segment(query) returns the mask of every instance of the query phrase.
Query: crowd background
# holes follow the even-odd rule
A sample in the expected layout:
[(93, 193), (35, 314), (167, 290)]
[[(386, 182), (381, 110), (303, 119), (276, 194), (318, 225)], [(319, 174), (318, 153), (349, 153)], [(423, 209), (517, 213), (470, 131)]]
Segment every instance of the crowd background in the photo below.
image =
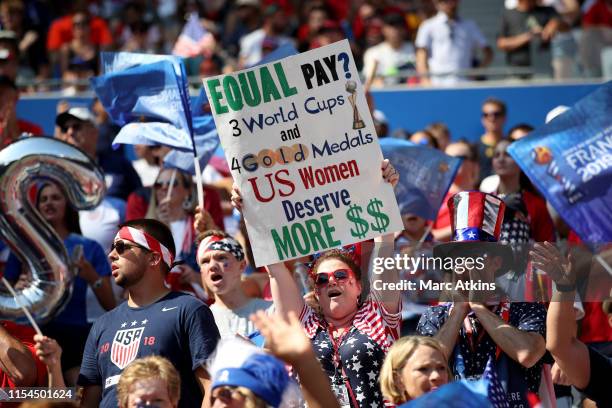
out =
[[(311, 49), (345, 38), (349, 38), (358, 69), (371, 69), (374, 59), (378, 61), (377, 84), (404, 84), (455, 83), (457, 78), (449, 73), (463, 73), (460, 78), (473, 80), (544, 77), (559, 79), (600, 77), (604, 74), (610, 75), (610, 9), (607, 0), (494, 0), (485, 2), (474, 0), (438, 2), (431, 0), (359, 1), (335, 0), (290, 1), (260, 0), (213, 1), (209, 2), (163, 0), (152, 2), (142, 0), (54, 1), (4, 0), (0, 10), (0, 70), (17, 81), (23, 91), (60, 91), (67, 96), (88, 90), (87, 78), (99, 72), (98, 55), (99, 51), (124, 51), (154, 53), (173, 53), (185, 57), (189, 75), (198, 83), (199, 78), (239, 69), (254, 63), (267, 53), (289, 43), (299, 51)], [(421, 24), (435, 15), (440, 7), (457, 7), (459, 19), (455, 21), (431, 20), (426, 24)], [(180, 36), (181, 32), (193, 39), (195, 43), (185, 42)], [(445, 76), (427, 78), (426, 73), (441, 73)]]
[[(38, 136), (47, 125), (17, 117), (16, 105), (20, 95), (41, 96), (50, 91), (63, 96), (91, 96), (87, 79), (99, 73), (99, 54), (102, 50), (176, 54), (183, 56), (194, 87), (200, 86), (201, 78), (248, 67), (279, 47), (292, 45), (300, 52), (348, 38), (359, 69), (373, 87), (403, 86), (410, 87), (467, 86), (486, 80), (501, 79), (510, 84), (542, 78), (561, 80), (611, 76), (612, 4), (607, 0), (509, 0), (301, 1), (247, 0), (225, 1), (39, 1), (1, 0), (0, 5), (0, 145), (5, 146), (24, 132)], [(119, 223), (144, 217), (157, 219), (169, 228), (182, 264), (170, 272), (166, 282), (172, 289), (190, 292), (209, 303), (222, 337), (238, 332), (246, 336), (260, 326), (248, 317), (257, 310), (270, 310), (274, 296), (267, 274), (254, 267), (241, 214), (231, 206), (232, 180), (226, 163), (216, 155), (204, 171), (206, 198), (203, 209), (196, 208), (194, 186), (189, 174), (161, 167), (166, 147), (135, 146), (136, 158), (111, 150), (111, 142), (119, 129), (111, 123), (100, 102), (82, 104), (58, 103), (53, 136), (77, 146), (95, 159), (105, 172), (108, 191), (100, 207), (72, 215), (62, 190), (56, 186), (41, 186), (36, 202), (45, 217), (72, 245), (86, 243), (75, 291), (79, 314), (64, 313), (50, 323), (54, 331), (44, 331), (62, 346), (63, 383), (74, 385), (90, 325), (126, 296), (119, 286), (109, 284), (108, 267), (98, 255), (111, 252)], [(421, 129), (391, 129), (383, 111), (371, 106), (379, 137), (399, 137), (464, 159), (446, 198), (465, 190), (479, 190), (501, 196), (509, 207), (500, 235), (500, 242), (580, 241), (552, 210), (507, 153), (507, 146), (530, 132), (538, 123), (508, 122), (508, 111), (514, 108), (493, 95), (481, 103), (479, 135), (453, 135), (442, 119)], [(610, 303), (585, 302), (576, 306), (581, 341), (612, 357), (612, 327), (608, 324)], [(198, 254), (198, 232), (223, 238), (236, 237), (244, 249), (243, 260), (225, 267), (221, 278), (207, 269)], [(449, 241), (451, 235), (450, 216), (445, 199), (436, 221), (431, 224), (413, 214), (403, 213), (404, 231), (395, 237), (397, 243)], [(429, 334), (416, 326), (428, 303), (404, 296), (401, 316), (384, 313), (380, 321), (399, 333), (398, 319), (403, 320), (401, 335)], [(316, 329), (318, 323), (312, 285), (304, 275), (304, 263), (286, 265), (293, 272), (309, 307), (308, 338), (323, 344)], [(438, 362), (443, 346), (420, 339), (401, 341), (392, 356), (403, 366), (424, 347)], [(4, 247), (1, 267), (18, 287), (26, 284), (16, 271), (20, 270)], [(382, 393), (397, 403), (405, 401), (405, 393), (388, 377)], [(449, 380), (447, 365), (439, 364), (435, 367), (441, 385)], [(376, 362), (382, 362), (391, 342), (381, 338)], [(21, 385), (39, 383), (35, 375), (22, 372)], [(378, 401), (383, 397), (372, 384), (368, 398)], [(536, 332), (544, 333), (545, 315), (540, 317)], [(0, 325), (0, 338), (16, 329)], [(559, 389), (558, 398), (569, 398), (571, 391)], [(376, 309), (375, 299), (358, 306)], [(24, 331), (20, 338), (31, 338), (32, 333)], [(564, 110), (563, 106), (543, 122)], [(301, 304), (293, 310), (299, 316)]]

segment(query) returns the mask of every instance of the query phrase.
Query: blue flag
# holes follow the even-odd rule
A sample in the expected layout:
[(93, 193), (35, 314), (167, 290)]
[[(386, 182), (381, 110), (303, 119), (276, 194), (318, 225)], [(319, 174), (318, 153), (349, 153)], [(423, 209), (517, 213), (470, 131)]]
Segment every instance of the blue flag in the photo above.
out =
[(534, 184), (566, 222), (579, 236), (583, 241), (593, 243), (612, 242), (612, 82), (608, 82), (581, 100), (572, 108), (542, 127), (535, 130), (527, 137), (509, 146), (509, 153)]
[(181, 96), (185, 114), (187, 118), (187, 122), (191, 123), (189, 110), (190, 102), (188, 86), (188, 79), (185, 66), (182, 60), (177, 57), (168, 55), (146, 54), (140, 53), (120, 52), (116, 53), (112, 52), (101, 52), (100, 56), (103, 73), (105, 74), (128, 69), (133, 67), (164, 61), (171, 62), (179, 85), (179, 91)]
[[(120, 126), (128, 124), (151, 122), (162, 125), (166, 128), (174, 127), (173, 138), (156, 138), (152, 132), (147, 134), (153, 137), (151, 144), (155, 142), (177, 148), (187, 150), (193, 149), (188, 122), (179, 89), (179, 85), (172, 64), (166, 61), (134, 67), (96, 77), (91, 79), (92, 86), (112, 120)], [(122, 143), (133, 144), (137, 142), (130, 138), (122, 130), (112, 143)], [(167, 129), (166, 134), (171, 133)]]
[(390, 161), (400, 174), (400, 181), (396, 189), (396, 194), (401, 214), (410, 213), (429, 220), (435, 220), (443, 200), (454, 179), (461, 163), (461, 159), (449, 156), (438, 150), (429, 147), (417, 145), (404, 140), (393, 138), (382, 138), (380, 143), (384, 157)]
[(476, 381), (460, 380), (445, 385), (420, 397), (403, 404), (398, 408), (440, 408), (444, 407), (469, 408), (491, 408), (492, 405), (487, 396), (487, 381), (483, 380)]
[[(198, 98), (195, 99), (191, 107), (193, 120), (194, 140), (196, 146), (197, 156), (201, 169), (205, 169), (204, 168), (218, 147), (220, 142), (215, 124), (212, 115), (204, 110), (204, 106), (208, 103), (204, 88), (202, 88)], [(173, 150), (166, 155), (164, 159), (164, 166), (177, 168), (191, 174), (195, 173), (194, 157), (192, 153)]]

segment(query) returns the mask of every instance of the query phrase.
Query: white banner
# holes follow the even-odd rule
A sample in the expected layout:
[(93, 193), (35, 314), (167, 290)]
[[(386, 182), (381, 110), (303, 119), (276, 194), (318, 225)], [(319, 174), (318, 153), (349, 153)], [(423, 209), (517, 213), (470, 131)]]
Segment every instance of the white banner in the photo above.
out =
[(383, 158), (365, 96), (348, 43), (344, 41), (240, 72), (205, 79), (204, 83), (222, 145), (234, 179), (240, 187), (244, 203), (243, 211), (257, 267), (369, 239), (379, 235), (403, 229), (395, 195), (390, 184), (383, 182), (380, 167)]

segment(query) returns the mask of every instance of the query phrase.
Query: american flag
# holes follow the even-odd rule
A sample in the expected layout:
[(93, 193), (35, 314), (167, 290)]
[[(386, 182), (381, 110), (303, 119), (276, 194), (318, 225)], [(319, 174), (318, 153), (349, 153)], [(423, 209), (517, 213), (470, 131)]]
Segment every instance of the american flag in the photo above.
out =
[(488, 398), (494, 408), (511, 408), (508, 402), (506, 393), (501, 384), (497, 375), (495, 368), (494, 360), (491, 356), (488, 361), (483, 374), (482, 378), (487, 381), (487, 392)]
[(197, 13), (192, 13), (189, 17), (175, 45), (172, 53), (175, 55), (186, 58), (202, 55), (207, 50), (212, 50), (214, 47), (214, 36), (204, 28), (201, 23)]

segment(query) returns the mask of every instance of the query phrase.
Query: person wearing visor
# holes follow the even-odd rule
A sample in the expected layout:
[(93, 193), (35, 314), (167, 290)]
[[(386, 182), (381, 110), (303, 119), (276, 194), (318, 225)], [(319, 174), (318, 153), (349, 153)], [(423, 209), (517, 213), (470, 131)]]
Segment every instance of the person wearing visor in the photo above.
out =
[(175, 248), (170, 230), (161, 222), (149, 219), (137, 219), (122, 224), (113, 242), (109, 256), (112, 273), (115, 283), (125, 289), (128, 295), (128, 300), (98, 319), (91, 329), (85, 348), (78, 384), (85, 387), (81, 407), (117, 407), (117, 384), (124, 368), (137, 358), (153, 355), (163, 355), (177, 368), (181, 378), (181, 396), (178, 407), (208, 406), (203, 403), (203, 395), (207, 393), (210, 383), (209, 376), (203, 365), (217, 345), (219, 333), (211, 312), (205, 304), (193, 296), (178, 292), (171, 292), (164, 284), (165, 278), (174, 264)]

